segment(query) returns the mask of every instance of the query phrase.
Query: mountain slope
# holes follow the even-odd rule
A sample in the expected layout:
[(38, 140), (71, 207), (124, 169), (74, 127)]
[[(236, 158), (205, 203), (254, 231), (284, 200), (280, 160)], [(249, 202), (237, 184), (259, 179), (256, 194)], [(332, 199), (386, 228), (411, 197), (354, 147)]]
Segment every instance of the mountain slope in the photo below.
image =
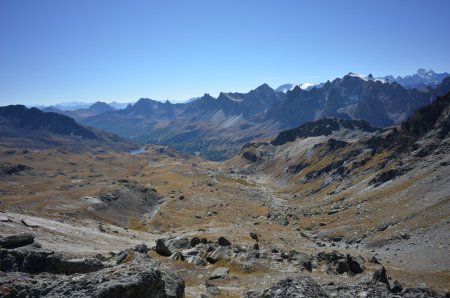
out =
[(247, 93), (220, 93), (217, 99), (213, 98), (209, 94), (205, 94), (203, 97), (189, 105), (180, 117), (193, 118), (207, 120), (214, 120), (219, 117), (224, 118), (232, 116), (242, 115), (243, 118), (248, 119), (258, 114), (262, 113), (272, 105), (282, 101), (285, 97), (284, 93), (275, 91), (266, 84), (264, 84)]
[(14, 147), (35, 148), (66, 147), (75, 150), (86, 150), (95, 149), (96, 146), (103, 146), (111, 149), (125, 151), (138, 147), (138, 145), (115, 135), (92, 128), (88, 128), (78, 124), (75, 120), (67, 116), (51, 112), (46, 113), (36, 108), (29, 109), (21, 105), (10, 105), (12, 106), (0, 107), (0, 135), (2, 138), (2, 145)]
[[(418, 110), (399, 126), (373, 131), (356, 130), (343, 127), (329, 134), (323, 120), (307, 124), (323, 132), (311, 135), (298, 134), (298, 138), (291, 138), (286, 142), (256, 142), (248, 144), (242, 149), (240, 156), (229, 160), (227, 165), (240, 168), (240, 173), (258, 177), (285, 195), (292, 212), (304, 215), (302, 227), (307, 230), (306, 235), (319, 241), (337, 239), (346, 243), (356, 243), (369, 249), (375, 249), (389, 245), (409, 255), (405, 262), (415, 261), (417, 267), (428, 266), (422, 262), (424, 254), (430, 254), (429, 258), (445, 257), (438, 248), (440, 240), (447, 243), (450, 239), (441, 233), (447, 228), (450, 215), (450, 93), (436, 99), (432, 104)], [(398, 240), (402, 233), (410, 234), (415, 246), (401, 246)], [(426, 241), (432, 234), (435, 238), (430, 242)], [(282, 138), (282, 132), (275, 140)]]

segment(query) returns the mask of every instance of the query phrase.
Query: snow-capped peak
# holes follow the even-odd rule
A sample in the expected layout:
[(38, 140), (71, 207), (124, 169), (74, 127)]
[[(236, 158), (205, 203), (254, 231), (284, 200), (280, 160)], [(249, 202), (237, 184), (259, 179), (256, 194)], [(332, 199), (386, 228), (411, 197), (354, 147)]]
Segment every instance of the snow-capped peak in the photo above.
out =
[(298, 84), (294, 84), (288, 83), (290, 84), (284, 84), (278, 87), (275, 91), (287, 93), (285, 92), (290, 91), (292, 90), (297, 86), (303, 90), (309, 90), (313, 87), (318, 85), (314, 83), (305, 82), (303, 83)]
[(312, 87), (316, 85), (317, 85), (317, 84), (306, 82), (298, 85), (301, 89), (305, 90), (309, 90)]
[(361, 74), (350, 72), (349, 71), (348, 76), (355, 77), (357, 77), (365, 81), (368, 81), (369, 79), (369, 78)]

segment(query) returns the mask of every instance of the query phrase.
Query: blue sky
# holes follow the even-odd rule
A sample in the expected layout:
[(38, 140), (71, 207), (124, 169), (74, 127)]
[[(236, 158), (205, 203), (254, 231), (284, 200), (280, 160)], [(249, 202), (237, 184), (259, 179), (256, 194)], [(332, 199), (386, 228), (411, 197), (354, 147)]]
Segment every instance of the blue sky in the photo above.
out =
[(178, 0), (144, 1), (44, 0), (1, 0), (0, 5), (0, 104), (50, 104), (67, 101), (134, 101), (142, 97), (162, 100), (181, 101), (207, 93), (217, 96), (220, 91), (248, 91), (265, 82), (274, 87), (284, 83), (319, 82), (342, 76), (350, 71), (378, 75), (404, 75), (414, 73), (419, 67), (430, 68), (438, 72), (450, 71), (450, 1), (383, 0), (371, 1), (352, 0), (342, 1), (280, 1), (250, 0), (246, 1)]

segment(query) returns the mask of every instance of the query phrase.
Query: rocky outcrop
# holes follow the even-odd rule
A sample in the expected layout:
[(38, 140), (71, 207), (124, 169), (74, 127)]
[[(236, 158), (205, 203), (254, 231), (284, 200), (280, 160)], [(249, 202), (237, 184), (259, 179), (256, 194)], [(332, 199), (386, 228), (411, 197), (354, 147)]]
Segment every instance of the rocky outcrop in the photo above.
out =
[(6, 248), (8, 249), (15, 248), (31, 244), (34, 242), (34, 237), (32, 234), (28, 233), (22, 233), (20, 234), (15, 234), (2, 237), (0, 237), (0, 248)]
[(184, 282), (177, 276), (170, 272), (159, 269), (155, 263), (151, 262), (144, 264), (132, 263), (116, 268), (109, 268), (86, 274), (77, 274), (73, 276), (47, 274), (35, 275), (16, 272), (5, 275), (0, 275), (0, 284), (2, 284), (0, 291), (0, 297), (22, 297), (29, 296), (38, 297), (42, 296), (57, 297), (106, 297), (110, 298), (137, 297), (184, 297)]
[(323, 298), (328, 297), (376, 297), (397, 298), (401, 297), (410, 298), (434, 297), (438, 298), (442, 298), (446, 297), (435, 292), (420, 288), (414, 288), (404, 289), (400, 291), (394, 291), (382, 283), (370, 281), (364, 281), (355, 284), (351, 283), (345, 283), (339, 284), (332, 282), (325, 285), (320, 285), (310, 277), (306, 276), (297, 276), (285, 279), (279, 281), (269, 288), (264, 290), (247, 292), (242, 296), (249, 298), (276, 298), (312, 297)]
[(305, 276), (300, 276), (298, 277), (285, 279), (281, 280), (269, 288), (261, 291), (253, 291), (245, 293), (243, 297), (252, 298), (286, 298), (305, 297), (309, 297), (326, 298), (330, 297), (312, 278)]
[(128, 262), (122, 262), (117, 266), (110, 263), (103, 264), (98, 258), (67, 259), (51, 251), (46, 251), (29, 247), (17, 249), (0, 249), (0, 273), (0, 297), (39, 297), (43, 296), (54, 297), (153, 297), (184, 297), (184, 281), (173, 273), (159, 267), (159, 263), (155, 262), (145, 255)]
[(339, 274), (348, 273), (352, 275), (358, 274), (364, 271), (362, 265), (363, 261), (362, 257), (355, 257), (349, 254), (345, 255), (335, 251), (328, 253), (322, 252), (317, 255), (317, 259), (319, 263), (324, 263), (326, 266), (328, 272), (334, 272)]

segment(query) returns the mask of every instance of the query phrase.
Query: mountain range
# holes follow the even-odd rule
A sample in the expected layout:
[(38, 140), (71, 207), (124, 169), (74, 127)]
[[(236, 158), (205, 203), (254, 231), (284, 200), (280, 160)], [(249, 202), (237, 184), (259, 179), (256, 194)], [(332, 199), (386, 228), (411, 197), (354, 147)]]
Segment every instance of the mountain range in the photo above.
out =
[[(415, 88), (418, 89), (426, 89), (428, 86), (433, 88), (440, 84), (442, 80), (449, 76), (450, 74), (446, 72), (441, 73), (437, 73), (432, 70), (420, 68), (415, 74), (395, 77), (391, 75), (384, 76), (375, 78), (370, 74), (367, 76), (362, 75), (353, 73), (353, 76), (357, 76), (365, 80), (374, 80), (384, 82), (395, 82), (401, 85), (406, 88), (411, 89)], [(301, 89), (308, 90), (314, 87), (320, 88), (324, 83), (317, 84), (305, 82), (307, 83), (295, 84), (289, 83), (281, 85), (274, 90), (287, 93), (286, 92), (295, 88), (293, 87), (299, 86)]]
[(450, 80), (447, 73), (438, 74), (430, 70), (419, 69), (416, 74), (403, 77), (388, 76), (375, 78), (371, 75), (365, 76), (350, 72), (341, 78), (315, 85), (308, 83), (298, 85), (290, 84), (283, 85), (274, 90), (269, 85), (264, 84), (246, 93), (228, 92), (221, 92), (217, 98), (207, 94), (184, 103), (171, 104), (168, 100), (164, 103), (147, 98), (143, 98), (123, 109), (117, 109), (105, 103), (98, 102), (86, 108), (63, 111), (50, 106), (42, 110), (68, 115), (83, 125), (95, 127), (139, 142), (169, 145), (178, 150), (197, 155), (213, 160), (222, 160), (236, 154), (244, 144), (251, 140), (271, 137), (282, 129), (297, 127), (304, 123), (327, 117), (333, 117), (352, 120), (363, 120), (377, 127), (385, 127), (402, 122), (417, 109), (432, 102), (435, 97), (450, 92)]
[(350, 72), (343, 77), (324, 83), (319, 87), (303, 89), (298, 85), (285, 93), (275, 90), (264, 84), (246, 93), (220, 93), (217, 98), (207, 94), (196, 100), (182, 104), (163, 103), (149, 99), (140, 99), (137, 103), (122, 110), (111, 111), (82, 119), (81, 123), (115, 133), (142, 142), (169, 145), (178, 150), (199, 155), (212, 160), (220, 160), (231, 156), (239, 151), (242, 145), (250, 140), (264, 138), (272, 136), (282, 129), (289, 128), (326, 117), (334, 117), (346, 119), (364, 120), (377, 127), (384, 127), (400, 123), (419, 108), (432, 102), (433, 99), (450, 91), (450, 78), (445, 79), (436, 87), (423, 90), (405, 88), (401, 85), (392, 81), (365, 78)]

